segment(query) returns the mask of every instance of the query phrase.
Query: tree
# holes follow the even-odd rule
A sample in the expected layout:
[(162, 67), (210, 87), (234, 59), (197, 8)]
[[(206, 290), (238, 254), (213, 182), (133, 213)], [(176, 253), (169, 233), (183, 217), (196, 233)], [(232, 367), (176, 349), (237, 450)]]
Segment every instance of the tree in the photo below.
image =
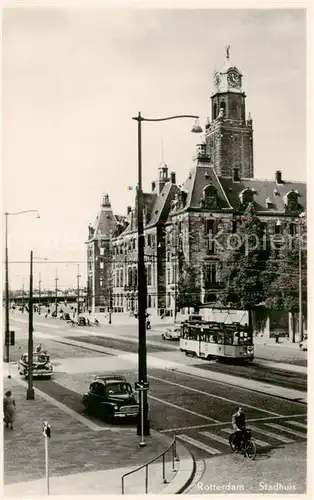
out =
[(292, 341), (295, 342), (295, 317), (297, 312), (299, 312), (299, 299), (300, 271), (301, 271), (302, 291), (302, 314), (307, 318), (307, 259), (306, 250), (301, 248), (301, 269), (300, 268), (299, 254), (300, 250), (299, 245), (303, 243), (299, 240), (292, 248), (287, 246), (283, 250), (280, 260), (275, 263), (269, 263), (267, 269), (268, 273), (273, 277), (265, 303), (266, 308), (273, 308), (279, 310), (285, 310), (291, 312), (292, 316)]
[(193, 307), (197, 313), (201, 303), (200, 298), (200, 294), (201, 292), (199, 276), (198, 272), (195, 266), (185, 260), (180, 271), (180, 278), (178, 282), (177, 299), (177, 304), (178, 308), (187, 307)]
[(255, 214), (254, 205), (250, 203), (244, 213), (240, 227), (238, 231), (234, 236), (234, 243), (232, 243), (232, 237), (228, 239), (229, 244), (224, 259), (221, 264), (221, 283), (224, 288), (219, 294), (219, 298), (223, 304), (232, 306), (239, 309), (248, 310), (250, 325), (252, 322), (252, 311), (256, 306), (264, 301), (267, 296), (267, 281), (265, 278), (266, 265), (270, 255), (269, 244), (265, 244), (264, 231), (264, 225)]

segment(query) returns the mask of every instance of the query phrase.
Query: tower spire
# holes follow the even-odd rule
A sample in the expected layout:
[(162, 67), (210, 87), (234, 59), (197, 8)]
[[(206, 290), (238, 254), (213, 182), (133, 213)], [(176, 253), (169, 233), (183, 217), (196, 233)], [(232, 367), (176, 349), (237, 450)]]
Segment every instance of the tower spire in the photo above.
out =
[(230, 45), (229, 45), (227, 46), (226, 47), (226, 57), (228, 61), (230, 57)]

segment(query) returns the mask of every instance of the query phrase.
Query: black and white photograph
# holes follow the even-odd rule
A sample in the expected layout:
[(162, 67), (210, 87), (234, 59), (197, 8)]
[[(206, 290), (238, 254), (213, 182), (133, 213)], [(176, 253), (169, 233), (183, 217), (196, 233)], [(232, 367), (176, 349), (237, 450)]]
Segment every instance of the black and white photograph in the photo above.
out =
[(2, 7), (2, 294), (3, 490), (5, 499), (54, 496), (179, 494), (198, 495), (309, 495), (312, 490), (308, 420), (308, 276), (307, 175), (307, 144), (309, 101), (309, 4), (296, 3), (233, 4), (142, 2), (27, 2), (12, 2)]

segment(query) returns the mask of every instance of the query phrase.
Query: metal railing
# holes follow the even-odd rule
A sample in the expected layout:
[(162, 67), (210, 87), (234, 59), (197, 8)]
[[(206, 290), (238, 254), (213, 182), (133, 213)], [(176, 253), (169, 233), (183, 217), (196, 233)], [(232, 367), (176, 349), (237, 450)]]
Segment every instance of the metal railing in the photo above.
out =
[(148, 477), (149, 479), (148, 471), (148, 467), (153, 463), (162, 457), (162, 475), (163, 483), (165, 484), (167, 483), (166, 474), (166, 465), (165, 456), (171, 449), (172, 453), (172, 472), (176, 472), (175, 463), (178, 459), (176, 455), (176, 436), (175, 434), (172, 442), (167, 449), (151, 460), (143, 465), (131, 471), (124, 474), (121, 479), (122, 483), (122, 494), (124, 494), (124, 481), (125, 477), (135, 473), (140, 470), (145, 468), (145, 494), (149, 493), (148, 492)]

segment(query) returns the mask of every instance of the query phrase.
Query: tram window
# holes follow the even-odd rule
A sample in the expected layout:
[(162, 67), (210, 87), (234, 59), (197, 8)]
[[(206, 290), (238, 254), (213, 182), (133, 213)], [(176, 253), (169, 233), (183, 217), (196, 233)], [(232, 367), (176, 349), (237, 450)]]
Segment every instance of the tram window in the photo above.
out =
[(222, 333), (218, 333), (217, 338), (217, 343), (220, 344), (224, 344), (224, 334)]
[(212, 343), (216, 343), (217, 342), (217, 338), (215, 337), (217, 337), (215, 332), (210, 331), (208, 334), (208, 342)]
[(232, 332), (225, 332), (225, 345), (232, 345), (233, 343), (233, 337)]

